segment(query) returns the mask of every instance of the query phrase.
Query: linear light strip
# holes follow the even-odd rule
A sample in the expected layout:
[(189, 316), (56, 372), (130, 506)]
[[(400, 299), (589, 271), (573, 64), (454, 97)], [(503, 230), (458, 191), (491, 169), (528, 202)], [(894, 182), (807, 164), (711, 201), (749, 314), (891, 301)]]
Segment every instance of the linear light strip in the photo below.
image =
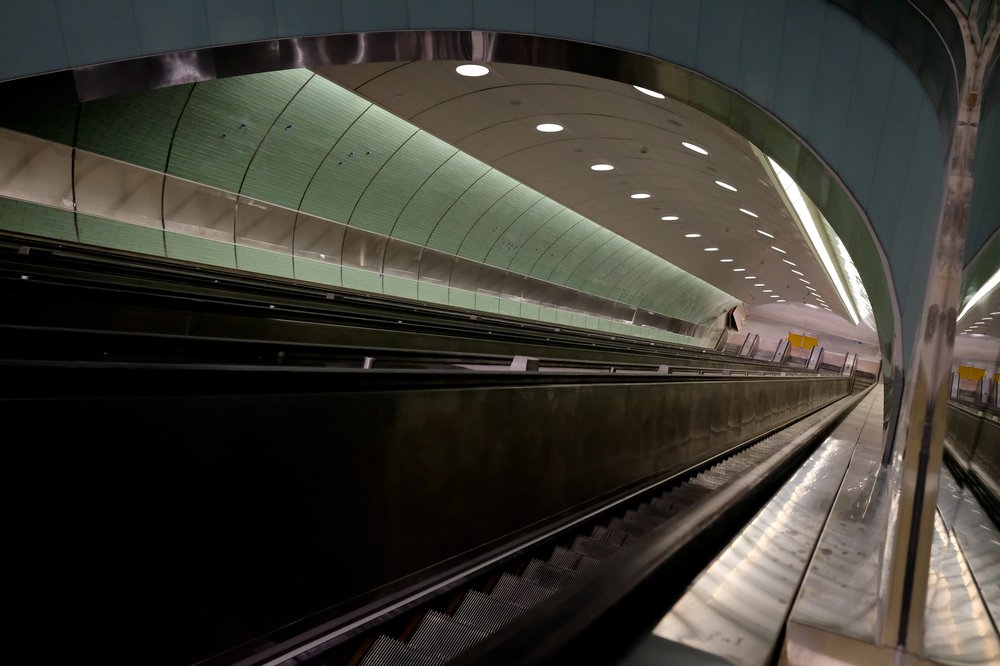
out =
[(961, 321), (976, 304), (996, 288), (1000, 282), (1000, 269), (992, 275), (992, 276), (969, 300), (962, 310), (957, 321)]
[(835, 286), (840, 297), (855, 325), (859, 324), (860, 320), (832, 259), (822, 239), (817, 225), (800, 189), (793, 179), (772, 159), (768, 156), (768, 161), (778, 178), (795, 212), (806, 231), (808, 239), (813, 249), (820, 258), (825, 271)]

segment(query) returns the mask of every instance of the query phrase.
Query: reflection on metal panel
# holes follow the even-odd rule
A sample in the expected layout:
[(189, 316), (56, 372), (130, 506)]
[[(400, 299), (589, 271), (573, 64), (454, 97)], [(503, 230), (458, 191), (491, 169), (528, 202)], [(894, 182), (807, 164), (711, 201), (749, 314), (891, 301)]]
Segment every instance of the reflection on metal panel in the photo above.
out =
[(158, 229), (162, 227), (161, 202), (163, 175), (157, 172), (137, 167), (82, 151), (78, 151), (76, 157), (76, 204), (79, 212)]
[(375, 272), (380, 271), (383, 264), (383, 255), (386, 245), (387, 237), (355, 227), (348, 227), (344, 236), (342, 257), (341, 261), (343, 266), (359, 268)]
[(688, 591), (655, 628), (654, 634), (722, 657), (737, 665), (754, 666), (769, 664), (787, 614), (820, 531), (866, 423), (871, 420), (880, 430), (882, 421), (871, 413), (875, 405), (882, 402), (881, 390), (876, 389), (860, 404), (709, 567), (701, 574)]
[(0, 130), (0, 195), (10, 198), (18, 199), (66, 209), (73, 209), (71, 181), (72, 149), (67, 146), (46, 141), (7, 130)]
[[(935, 531), (932, 547), (925, 614), (924, 648), (926, 657), (943, 664), (996, 664), (1000, 659), (1000, 639), (979, 594), (979, 590), (956, 540), (946, 529), (939, 515), (935, 515)], [(1000, 554), (1000, 542), (993, 551)], [(996, 564), (1000, 568), (1000, 558)]]
[(383, 274), (392, 275), (417, 280), (421, 261), (423, 247), (393, 238), (389, 238), (384, 256)]
[(296, 218), (294, 233), (294, 254), (298, 256), (337, 264), (341, 262), (343, 240), (346, 226), (324, 219), (303, 213), (299, 213)]
[(425, 249), (420, 263), (419, 276), (420, 281), (423, 281), (441, 285), (448, 286), (451, 276), (451, 268), (455, 257), (441, 252)]
[(285, 254), (291, 254), (296, 213), (292, 210), (239, 196), (236, 212), (236, 239), (238, 244)]
[(481, 267), (476, 288), (477, 293), (492, 296), (499, 296), (506, 277), (506, 271), (502, 269), (484, 264)]
[(968, 488), (960, 488), (946, 466), (941, 473), (941, 488), (938, 500), (939, 511), (947, 527), (953, 534), (974, 578), (995, 626), (1000, 625), (1000, 533), (987, 516)]
[(472, 260), (460, 258), (455, 258), (450, 275), (449, 282), (450, 287), (464, 290), (475, 293), (479, 277), (481, 264)]
[(881, 465), (883, 400), (876, 400), (816, 550), (789, 618), (788, 644), (796, 641), (795, 625), (809, 626), (871, 642), (875, 638), (881, 557), (890, 507), (886, 476)]
[(170, 176), (166, 176), (163, 197), (164, 226), (166, 230), (234, 243), (236, 196), (237, 195)]

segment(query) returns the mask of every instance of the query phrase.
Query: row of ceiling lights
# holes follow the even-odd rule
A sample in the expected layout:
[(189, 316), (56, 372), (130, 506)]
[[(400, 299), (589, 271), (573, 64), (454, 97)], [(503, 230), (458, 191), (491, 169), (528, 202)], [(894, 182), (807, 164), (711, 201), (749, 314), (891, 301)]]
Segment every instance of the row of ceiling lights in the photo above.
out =
[[(478, 77), (489, 73), (489, 69), (482, 65), (465, 64), (456, 67), (456, 72), (463, 76)], [(782, 260), (794, 268), (792, 272), (803, 277), (799, 278), (824, 309), (831, 310), (822, 298), (804, 277), (804, 274), (794, 269), (795, 263), (787, 259)], [(545, 133), (555, 133), (563, 131), (564, 127), (556, 123), (541, 123), (535, 126), (537, 131)], [(687, 141), (682, 141), (681, 145), (688, 150), (704, 156), (709, 155), (709, 151), (702, 147)], [(634, 84), (633, 88), (639, 92), (657, 99), (666, 99), (664, 94)], [(589, 168), (596, 172), (608, 172), (614, 170), (614, 165), (606, 163), (596, 163)], [(629, 195), (632, 200), (647, 200), (653, 196), (647, 192), (636, 192)], [(715, 185), (732, 192), (738, 192), (738, 188), (721, 180), (715, 180)], [(779, 303), (787, 302), (780, 295), (774, 294), (772, 289), (761, 290)], [(760, 216), (746, 208), (738, 208), (739, 212), (756, 219)], [(680, 217), (672, 214), (659, 217), (663, 221), (678, 221)], [(774, 235), (757, 228), (758, 233), (770, 239), (774, 239)], [(687, 233), (684, 238), (694, 239), (702, 236), (697, 233)], [(784, 249), (771, 245), (772, 249), (782, 254), (787, 254)], [(706, 247), (705, 252), (718, 252), (718, 247)], [(747, 272), (745, 267), (732, 268), (733, 272)], [(730, 258), (722, 258), (720, 263), (731, 263), (735, 260)], [(754, 287), (765, 287), (766, 283), (755, 283)], [(744, 276), (748, 280), (755, 280), (757, 276)], [(817, 308), (820, 307), (807, 302), (808, 307)]]
[[(821, 307), (828, 311), (832, 311), (822, 297), (811, 285), (802, 272), (795, 270), (796, 264), (787, 258), (781, 260), (792, 267), (792, 272), (798, 275), (799, 279), (810, 293), (821, 304), (818, 306), (811, 303), (805, 304), (815, 309)], [(755, 282), (754, 287), (763, 288), (762, 292), (778, 303), (787, 302), (779, 295), (773, 293), (773, 289), (767, 289), (765, 282)], [(688, 142), (682, 142), (682, 146), (699, 154), (707, 156), (709, 152), (704, 148)], [(637, 90), (642, 93), (658, 99), (666, 99), (663, 94), (638, 86), (632, 86)], [(715, 180), (715, 185), (732, 192), (738, 192), (738, 188), (721, 180)], [(752, 211), (745, 208), (738, 208), (739, 212), (758, 220), (759, 215)], [(770, 239), (775, 239), (774, 235), (757, 228), (758, 233)], [(684, 236), (689, 239), (700, 238), (702, 234), (694, 233), (689, 233)], [(644, 199), (651, 195), (639, 193), (630, 196), (635, 199), (639, 198)], [(704, 252), (719, 252), (719, 247), (705, 247)], [(787, 254), (786, 251), (772, 244), (771, 248), (781, 254)], [(744, 267), (732, 268), (733, 272), (747, 272)], [(732, 263), (734, 259), (728, 258), (722, 258), (720, 263)], [(743, 278), (749, 280), (757, 280), (756, 276), (748, 275)], [(604, 165), (611, 169), (611, 165)]]
[(980, 336), (984, 333), (976, 332), (976, 329), (983, 325), (987, 330), (990, 325), (985, 323), (992, 320), (994, 316), (1000, 315), (1000, 311), (996, 311), (994, 312), (990, 312), (990, 316), (985, 316), (968, 327), (960, 335), (967, 335), (971, 334), (974, 336)]

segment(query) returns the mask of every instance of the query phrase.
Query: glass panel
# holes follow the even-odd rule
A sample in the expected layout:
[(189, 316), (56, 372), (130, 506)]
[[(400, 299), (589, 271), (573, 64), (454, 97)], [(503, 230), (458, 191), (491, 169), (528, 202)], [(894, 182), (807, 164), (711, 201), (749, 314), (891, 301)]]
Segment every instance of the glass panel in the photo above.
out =
[(341, 260), (343, 239), (346, 229), (345, 225), (299, 212), (296, 218), (294, 232), (294, 254), (299, 257), (340, 264)]
[(0, 130), (0, 195), (66, 209), (73, 209), (71, 180), (72, 164), (72, 148), (6, 130)]
[(345, 266), (359, 268), (380, 273), (382, 268), (384, 252), (388, 238), (356, 227), (348, 227), (345, 233), (341, 263)]
[(166, 176), (164, 195), (164, 226), (169, 231), (234, 243), (236, 195), (213, 188), (197, 184), (170, 176)]
[(390, 237), (385, 252), (383, 274), (392, 275), (414, 279), (418, 278), (421, 260), (422, 246), (417, 245), (396, 239)]
[(76, 159), (76, 199), (79, 212), (158, 229), (162, 227), (161, 204), (163, 174), (79, 150)]
[(236, 212), (236, 236), (238, 244), (291, 255), (293, 234), (296, 212), (289, 209), (268, 204), (242, 196), (238, 200)]

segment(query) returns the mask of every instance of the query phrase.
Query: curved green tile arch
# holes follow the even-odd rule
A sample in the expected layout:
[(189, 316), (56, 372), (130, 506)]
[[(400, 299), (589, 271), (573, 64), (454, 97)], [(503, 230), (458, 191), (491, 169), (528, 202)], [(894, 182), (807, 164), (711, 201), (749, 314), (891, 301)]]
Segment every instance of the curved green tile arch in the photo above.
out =
[[(448, 295), (448, 301), (475, 308), (478, 301), (499, 296), (477, 294), (477, 265), (483, 264), (649, 311), (710, 328), (737, 300), (621, 237), (324, 78), (306, 70), (286, 70), (204, 82), (80, 104), (78, 120), (62, 112), (13, 127), (56, 141), (70, 136), (61, 124), (74, 122), (77, 148), (260, 202), (264, 202), (457, 257), (444, 274), (428, 274), (426, 279), (473, 286)], [(239, 246), (234, 259), (213, 255), (215, 263), (295, 277), (294, 250), (284, 258), (270, 256), (263, 250)], [(386, 264), (387, 243), (366, 238), (358, 287), (383, 292), (382, 273), (392, 272)], [(168, 256), (191, 257), (190, 242), (171, 236), (164, 244)], [(632, 280), (628, 267), (637, 262), (647, 267), (643, 280)], [(164, 220), (176, 197), (167, 188), (163, 194)], [(408, 294), (438, 300), (429, 286), (425, 297), (411, 288)], [(233, 226), (233, 244), (239, 230)]]

